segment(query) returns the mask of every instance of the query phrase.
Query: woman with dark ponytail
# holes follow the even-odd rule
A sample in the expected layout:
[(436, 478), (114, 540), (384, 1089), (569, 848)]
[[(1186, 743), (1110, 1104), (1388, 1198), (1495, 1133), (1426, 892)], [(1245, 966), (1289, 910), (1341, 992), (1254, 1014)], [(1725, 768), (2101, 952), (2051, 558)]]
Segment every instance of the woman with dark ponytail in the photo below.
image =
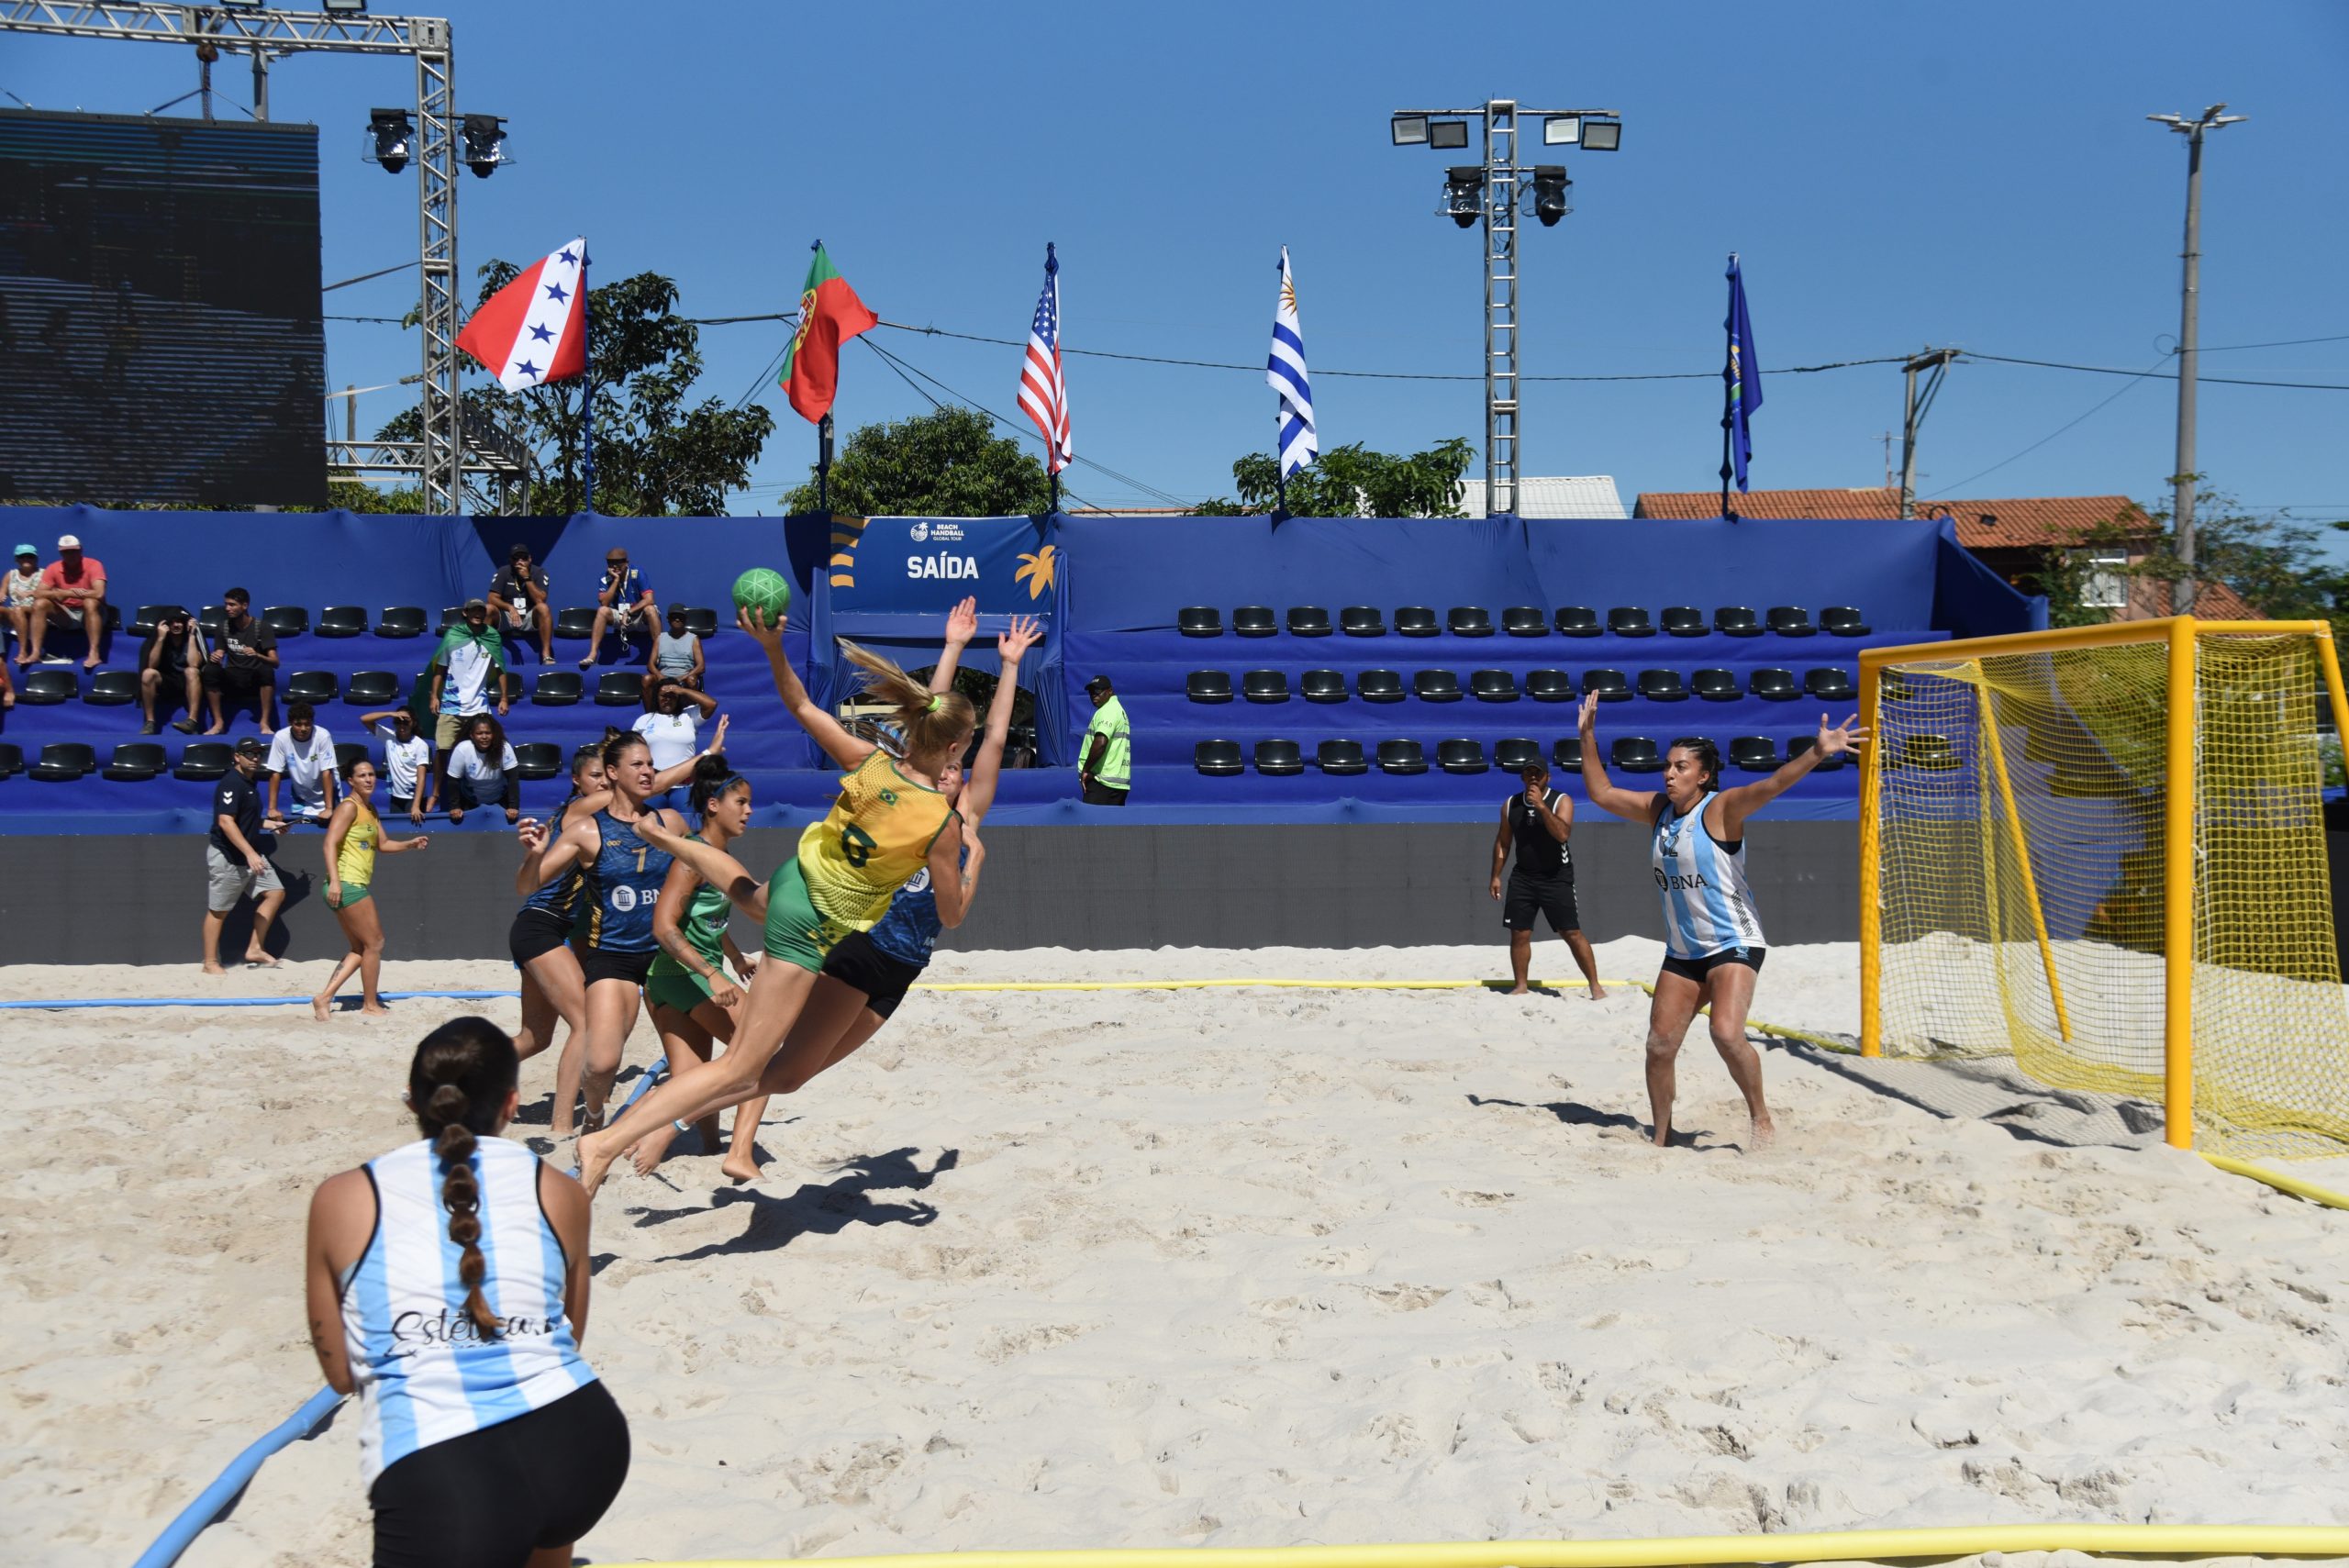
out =
[(557, 1568), (609, 1507), (629, 1470), (627, 1421), (579, 1351), (589, 1297), (588, 1201), (579, 1185), (501, 1135), (517, 1110), (518, 1062), (512, 1040), (486, 1018), (459, 1018), (427, 1035), (413, 1057), (406, 1096), (422, 1138), (322, 1184), (310, 1207), (306, 1275), (312, 1345), (330, 1387), (361, 1396), (360, 1461), (374, 1513), (375, 1568)]

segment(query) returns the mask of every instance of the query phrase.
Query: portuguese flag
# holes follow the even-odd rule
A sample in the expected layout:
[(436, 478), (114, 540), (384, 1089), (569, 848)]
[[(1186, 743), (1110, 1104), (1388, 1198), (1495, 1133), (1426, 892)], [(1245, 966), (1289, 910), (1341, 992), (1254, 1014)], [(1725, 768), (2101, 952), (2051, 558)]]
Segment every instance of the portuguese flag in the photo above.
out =
[(800, 321), (779, 379), (792, 406), (810, 422), (819, 422), (829, 412), (836, 392), (841, 344), (877, 325), (879, 321), (835, 269), (820, 242), (817, 243), (800, 301)]

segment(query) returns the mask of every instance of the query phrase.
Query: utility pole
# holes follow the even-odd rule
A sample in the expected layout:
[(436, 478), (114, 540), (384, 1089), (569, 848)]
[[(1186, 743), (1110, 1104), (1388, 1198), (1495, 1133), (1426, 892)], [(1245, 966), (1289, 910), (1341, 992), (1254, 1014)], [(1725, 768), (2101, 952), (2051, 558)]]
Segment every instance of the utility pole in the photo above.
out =
[(1882, 444), (1884, 467), (1884, 487), (1889, 491), (1894, 486), (1894, 472), (1892, 457), (1892, 445), (1895, 433), (1888, 430), (1880, 433), (1878, 439)]
[(2199, 215), (2202, 150), (2207, 130), (2243, 121), (2247, 117), (2224, 115), (2225, 104), (2219, 102), (2190, 121), (2176, 115), (2153, 115), (2146, 117), (2188, 138), (2188, 186), (2182, 256), (2181, 323), (2176, 351), (2179, 362), (2175, 468), (2172, 482), (2176, 554), (2186, 571), (2171, 591), (2171, 614), (2192, 615), (2198, 595), (2193, 572), (2195, 562), (2196, 408), (2199, 329)]
[[(1901, 462), (1898, 517), (1904, 520), (1914, 517), (1918, 433), (1938, 393), (1949, 365), (1958, 358), (1960, 351), (1951, 348), (1926, 350), (1904, 362), (1905, 387)], [(1928, 377), (1920, 399), (1918, 382), (1920, 373), (1926, 373)]]

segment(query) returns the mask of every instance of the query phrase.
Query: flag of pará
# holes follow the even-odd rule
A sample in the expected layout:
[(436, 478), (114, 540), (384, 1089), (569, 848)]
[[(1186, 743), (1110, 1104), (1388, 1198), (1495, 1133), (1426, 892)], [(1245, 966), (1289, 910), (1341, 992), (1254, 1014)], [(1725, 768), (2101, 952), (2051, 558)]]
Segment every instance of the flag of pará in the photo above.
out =
[(1045, 283), (1033, 317), (1019, 393), (1019, 404), (1037, 426), (1045, 442), (1048, 473), (1058, 474), (1073, 459), (1065, 384), (1058, 340), (1061, 313), (1055, 246), (1048, 242)]
[(1281, 249), (1279, 266), (1280, 282), (1268, 368), (1268, 381), (1278, 398), (1278, 463), (1282, 479), (1315, 461), (1318, 454), (1318, 440), (1296, 293), (1286, 246)]
[(583, 237), (526, 269), (511, 283), (478, 306), (455, 339), (456, 345), (477, 360), (510, 392), (527, 390), (583, 374), (586, 366), (584, 290), (586, 250)]

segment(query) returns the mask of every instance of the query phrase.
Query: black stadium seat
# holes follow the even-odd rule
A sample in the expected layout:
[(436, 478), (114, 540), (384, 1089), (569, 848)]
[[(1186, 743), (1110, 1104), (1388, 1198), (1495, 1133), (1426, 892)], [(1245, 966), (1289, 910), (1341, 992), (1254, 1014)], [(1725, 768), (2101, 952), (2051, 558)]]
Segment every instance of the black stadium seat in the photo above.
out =
[(1384, 636), (1386, 628), (1382, 612), (1375, 606), (1355, 606), (1342, 608), (1340, 619), (1341, 628), (1346, 636), (1359, 637)]
[(540, 781), (556, 777), (562, 768), (562, 752), (561, 747), (551, 742), (536, 741), (518, 744), (515, 748), (518, 777), (527, 781)]
[(1563, 670), (1543, 669), (1528, 672), (1523, 685), (1527, 695), (1540, 702), (1565, 702), (1575, 700), (1577, 695), (1576, 688), (1570, 675)]
[(1771, 701), (1794, 701), (1801, 695), (1791, 673), (1784, 669), (1769, 668), (1754, 671), (1749, 680), (1749, 694), (1755, 697)]
[[(1955, 771), (1960, 765), (1954, 748), (1946, 737), (1930, 734), (1911, 734), (1904, 737), (1900, 755), (1892, 765), (1899, 768), (1924, 771)], [(1840, 756), (1824, 760), (1820, 765), (1823, 767), (1835, 765), (1841, 760)], [(1793, 748), (1797, 752), (1815, 742), (1815, 737)]]
[(1356, 740), (1340, 739), (1321, 740), (1317, 751), (1317, 765), (1323, 773), (1333, 775), (1358, 775), (1366, 773), (1368, 767), (1361, 744)]
[(1378, 742), (1377, 762), (1382, 772), (1393, 774), (1422, 774), (1429, 770), (1421, 745), (1417, 740), (1390, 740)]
[(1214, 776), (1234, 776), (1245, 772), (1242, 752), (1238, 742), (1229, 740), (1200, 740), (1195, 747), (1195, 767), (1199, 773)]
[(630, 668), (607, 672), (600, 676), (595, 696), (595, 705), (605, 706), (631, 706), (641, 707), (643, 700), (642, 672)]
[(1583, 765), (1582, 744), (1578, 737), (1566, 737), (1556, 741), (1552, 748), (1551, 757), (1553, 764), (1562, 772), (1581, 773)]
[(340, 742), (335, 745), (336, 767), (338, 773), (347, 782), (351, 769), (359, 762), (371, 760), (367, 745), (355, 742)]
[(1748, 772), (1764, 773), (1773, 772), (1780, 763), (1777, 743), (1772, 738), (1758, 736), (1742, 736), (1731, 739), (1728, 761), (1731, 765)]
[(1634, 694), (1629, 681), (1621, 671), (1611, 669), (1593, 669), (1586, 672), (1582, 685), (1585, 692), (1597, 694), (1601, 702), (1630, 701)]
[(22, 748), (15, 742), (0, 742), (0, 780), (5, 780), (24, 769)]
[(97, 763), (94, 749), (85, 742), (46, 743), (41, 749), (38, 761), (28, 773), (28, 776), (36, 781), (58, 783), (77, 781), (96, 769)]
[(1816, 635), (1818, 629), (1812, 623), (1807, 608), (1790, 606), (1772, 606), (1767, 613), (1767, 624), (1770, 631), (1778, 636), (1794, 637), (1809, 637)]
[(576, 671), (544, 671), (535, 678), (530, 699), (535, 706), (573, 706), (583, 699), (583, 678)]
[(1399, 673), (1392, 670), (1372, 669), (1358, 673), (1355, 683), (1356, 695), (1365, 702), (1398, 702), (1403, 700), (1406, 691)]
[(1286, 625), (1289, 635), (1300, 637), (1326, 637), (1332, 634), (1332, 627), (1329, 612), (1324, 606), (1293, 606), (1286, 612)]
[(426, 610), (419, 606), (394, 606), (384, 608), (375, 628), (376, 635), (384, 638), (405, 639), (423, 636), (427, 628)]
[(720, 629), (718, 610), (708, 606), (687, 606), (685, 618), (687, 630), (695, 636), (707, 639), (717, 635)]
[(1489, 611), (1480, 606), (1454, 606), (1448, 611), (1447, 625), (1452, 635), (1464, 637), (1489, 637), (1495, 634)]
[(1686, 700), (1689, 693), (1677, 671), (1667, 669), (1647, 669), (1642, 671), (1637, 679), (1637, 692), (1640, 696), (1649, 701), (1674, 702)]
[(1660, 628), (1668, 635), (1678, 637), (1699, 637), (1708, 635), (1709, 628), (1702, 612), (1695, 606), (1676, 606), (1665, 607), (1661, 613)]
[(1541, 762), (1541, 750), (1538, 742), (1529, 739), (1511, 738), (1497, 740), (1494, 750), (1494, 765), (1504, 772), (1520, 773), (1524, 767)]
[(1189, 701), (1205, 704), (1227, 704), (1232, 700), (1233, 691), (1229, 673), (1219, 670), (1201, 670), (1191, 672), (1186, 678), (1186, 695)]
[(226, 613), (224, 606), (217, 605), (207, 605), (200, 607), (197, 613), (197, 625), (207, 640), (217, 642), (220, 637), (225, 627)]
[(137, 702), (139, 695), (140, 673), (137, 671), (102, 670), (93, 673), (91, 684), (83, 695), (83, 702), (95, 706), (125, 706)]
[(436, 636), (462, 622), (462, 608), (461, 605), (451, 605), (444, 607), (435, 624)]
[(1437, 751), (1438, 764), (1446, 773), (1462, 774), (1482, 773), (1488, 771), (1489, 764), (1481, 742), (1473, 739), (1454, 739), (1439, 741)]
[(145, 782), (154, 778), (167, 767), (168, 762), (163, 747), (154, 742), (136, 741), (117, 744), (109, 762), (102, 772), (102, 777), (112, 782)]
[(1655, 628), (1647, 610), (1639, 606), (1614, 606), (1609, 610), (1607, 629), (1610, 635), (1636, 638), (1655, 636)]
[(1838, 667), (1816, 667), (1807, 671), (1804, 679), (1804, 689), (1809, 695), (1829, 702), (1843, 703), (1856, 700), (1857, 694), (1848, 672)]
[(157, 627), (167, 615), (184, 610), (184, 606), (174, 604), (150, 604), (137, 606), (133, 618), (128, 629), (131, 635), (143, 639), (153, 634)]
[(326, 638), (351, 638), (362, 635), (368, 629), (368, 617), (363, 606), (329, 606), (323, 610), (316, 628), (317, 635)]
[(340, 680), (334, 673), (327, 671), (303, 671), (293, 673), (283, 691), (284, 699), (288, 702), (306, 701), (314, 704), (323, 704), (334, 702), (340, 695)]
[(1413, 693), (1421, 701), (1439, 702), (1455, 702), (1462, 699), (1463, 694), (1456, 673), (1449, 670), (1431, 669), (1416, 672), (1413, 678)]
[(1290, 699), (1290, 692), (1286, 673), (1277, 670), (1258, 670), (1249, 672), (1243, 676), (1241, 690), (1246, 700), (1252, 703), (1285, 703)]
[(1327, 669), (1307, 671), (1300, 678), (1299, 685), (1300, 693), (1308, 702), (1336, 703), (1348, 700), (1349, 694), (1345, 677), (1341, 672)]
[(47, 706), (60, 704), (74, 699), (80, 695), (80, 683), (76, 672), (71, 668), (35, 667), (23, 668), (15, 675), (18, 685), (18, 701), (28, 706)]
[(1441, 628), (1433, 610), (1426, 606), (1405, 606), (1397, 609), (1395, 618), (1395, 629), (1398, 634), (1408, 637), (1431, 637), (1439, 635)]
[(306, 635), (311, 626), (307, 608), (300, 606), (276, 606), (263, 608), (261, 617), (263, 626), (277, 638), (299, 637)]
[[(1949, 751), (1947, 741), (1942, 740), (1942, 750), (1919, 749), (1915, 742), (1941, 740), (1939, 737), (1911, 735), (1908, 739), (1911, 759), (1906, 765), (1936, 771), (1954, 770), (1957, 765), (1954, 751)], [(1789, 758), (1817, 749), (1816, 736), (1803, 738), (1789, 746)], [(1845, 753), (1826, 755), (1817, 763), (1814, 771), (1827, 771), (1841, 767), (1845, 760)]]
[(1305, 771), (1300, 744), (1295, 740), (1281, 739), (1264, 739), (1257, 741), (1254, 748), (1254, 762), (1256, 771), (1261, 774), (1275, 776), (1287, 776), (1300, 774)]
[(1714, 629), (1727, 636), (1745, 638), (1762, 636), (1763, 628), (1753, 610), (1744, 606), (1722, 606), (1716, 609), (1713, 622)]
[(1221, 635), (1223, 629), (1220, 610), (1212, 606), (1186, 606), (1178, 611), (1177, 627), (1181, 635), (1194, 637), (1209, 637)]
[(1709, 701), (1734, 701), (1743, 695), (1741, 684), (1734, 671), (1721, 668), (1708, 668), (1696, 671), (1690, 680), (1691, 690), (1698, 698)]
[(558, 613), (553, 633), (555, 637), (569, 639), (586, 639), (590, 635), (594, 627), (597, 607), (594, 606), (567, 607)]
[(1472, 672), (1470, 690), (1478, 700), (1487, 702), (1512, 702), (1519, 699), (1520, 692), (1514, 676), (1508, 671), (1490, 669)]
[(1611, 743), (1609, 763), (1609, 767), (1628, 773), (1660, 773), (1665, 764), (1654, 740), (1645, 737), (1620, 737)]
[(1586, 606), (1562, 606), (1555, 611), (1554, 625), (1560, 634), (1567, 637), (1586, 638), (1602, 636), (1603, 628), (1594, 610)]
[(1502, 613), (1502, 628), (1508, 635), (1516, 637), (1545, 637), (1549, 631), (1547, 619), (1540, 607), (1520, 606), (1506, 607)]
[(184, 750), (180, 762), (173, 771), (174, 778), (193, 782), (214, 782), (223, 777), (233, 762), (231, 745), (223, 741), (197, 741), (189, 743)]
[(1870, 635), (1872, 628), (1865, 621), (1859, 609), (1853, 606), (1830, 606), (1820, 611), (1820, 628), (1831, 635), (1852, 637)]
[(405, 689), (403, 684), (395, 673), (384, 671), (364, 671), (353, 673), (344, 689), (344, 701), (352, 706), (377, 709), (398, 702)]
[(1277, 618), (1271, 607), (1260, 606), (1242, 606), (1234, 610), (1231, 623), (1233, 631), (1241, 637), (1270, 637), (1276, 634), (1278, 628)]

